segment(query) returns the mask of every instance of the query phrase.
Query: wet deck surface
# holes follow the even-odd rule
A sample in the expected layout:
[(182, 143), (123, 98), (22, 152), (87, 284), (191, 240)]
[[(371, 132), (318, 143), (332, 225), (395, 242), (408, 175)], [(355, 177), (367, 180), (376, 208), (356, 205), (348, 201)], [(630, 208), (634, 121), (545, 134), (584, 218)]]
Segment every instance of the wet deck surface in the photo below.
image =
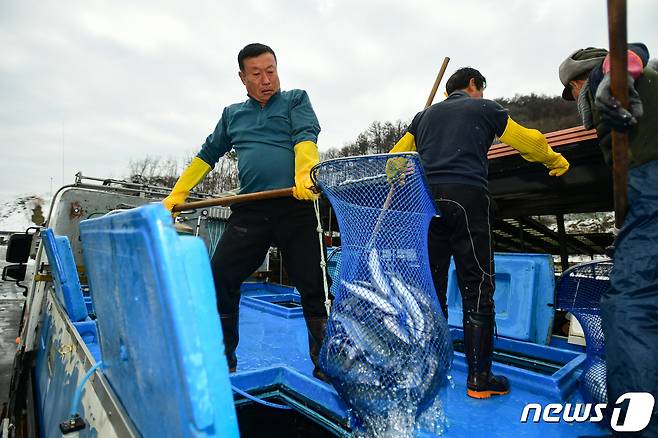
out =
[[(22, 311), (25, 300), (21, 289), (11, 282), (0, 281), (0, 406), (7, 402), (8, 398), (13, 362), (16, 349), (16, 345), (15, 341), (18, 334), (18, 330)], [(5, 261), (6, 246), (0, 246), (0, 269), (7, 265)]]

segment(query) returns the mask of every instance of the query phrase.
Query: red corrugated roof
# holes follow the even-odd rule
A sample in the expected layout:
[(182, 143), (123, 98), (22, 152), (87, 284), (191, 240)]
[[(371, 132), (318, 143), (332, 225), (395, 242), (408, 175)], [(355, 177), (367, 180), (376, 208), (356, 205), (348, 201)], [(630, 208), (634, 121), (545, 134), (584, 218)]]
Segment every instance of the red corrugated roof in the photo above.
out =
[[(552, 148), (569, 144), (576, 143), (597, 138), (596, 130), (586, 130), (583, 126), (579, 126), (552, 132), (545, 134), (549, 144)], [(520, 153), (505, 143), (494, 144), (489, 150), (488, 155), (489, 160)]]

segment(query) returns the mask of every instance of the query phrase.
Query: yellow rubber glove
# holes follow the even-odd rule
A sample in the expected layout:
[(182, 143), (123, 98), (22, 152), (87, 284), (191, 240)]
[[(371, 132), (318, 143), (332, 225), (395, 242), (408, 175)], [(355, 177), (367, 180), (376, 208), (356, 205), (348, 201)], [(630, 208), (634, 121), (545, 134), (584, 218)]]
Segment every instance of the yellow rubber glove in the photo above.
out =
[(567, 172), (569, 165), (568, 161), (560, 154), (553, 151), (550, 147), (544, 135), (536, 129), (529, 129), (520, 125), (509, 117), (503, 134), (500, 138), (500, 141), (505, 143), (518, 151), (525, 160), (532, 162), (540, 162), (550, 169), (549, 175), (554, 176), (560, 176)]
[(295, 161), (295, 186), (293, 189), (293, 196), (299, 200), (313, 200), (317, 199), (319, 195), (314, 193), (311, 189), (314, 185), (311, 179), (310, 174), (311, 168), (319, 162), (319, 154), (317, 146), (313, 141), (303, 141), (294, 145)]
[(556, 154), (559, 156), (551, 164), (546, 166), (550, 169), (549, 174), (551, 176), (561, 176), (567, 172), (570, 166), (569, 162), (560, 154)]
[[(188, 196), (190, 191), (210, 172), (211, 168), (206, 162), (196, 156), (187, 168), (183, 172), (176, 183), (171, 192), (162, 202), (167, 210), (171, 211), (174, 206), (180, 204), (184, 203)], [(178, 213), (173, 213), (174, 217), (178, 215)]]
[(389, 152), (390, 153), (409, 152), (416, 151), (415, 137), (411, 133), (407, 132), (404, 135), (395, 145)]
[[(387, 161), (385, 170), (389, 184), (396, 182), (404, 183), (404, 175), (414, 170), (409, 165), (408, 161), (403, 157), (396, 158), (392, 158)], [(415, 138), (411, 133), (407, 132), (394, 146), (389, 153), (411, 152), (416, 150)]]

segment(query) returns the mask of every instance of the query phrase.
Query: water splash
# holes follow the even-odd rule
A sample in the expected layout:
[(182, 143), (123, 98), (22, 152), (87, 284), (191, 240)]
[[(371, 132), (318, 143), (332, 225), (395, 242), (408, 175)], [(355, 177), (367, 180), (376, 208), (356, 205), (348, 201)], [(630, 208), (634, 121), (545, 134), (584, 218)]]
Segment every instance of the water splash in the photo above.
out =
[[(424, 432), (439, 436), (444, 434), (449, 428), (449, 422), (440, 397), (436, 397), (430, 406), (419, 417), (417, 411), (411, 407), (404, 409), (391, 410), (382, 415), (371, 414), (362, 418), (352, 409), (348, 410), (348, 418), (354, 431), (353, 436), (359, 438), (412, 438)], [(409, 402), (407, 406), (413, 406)]]

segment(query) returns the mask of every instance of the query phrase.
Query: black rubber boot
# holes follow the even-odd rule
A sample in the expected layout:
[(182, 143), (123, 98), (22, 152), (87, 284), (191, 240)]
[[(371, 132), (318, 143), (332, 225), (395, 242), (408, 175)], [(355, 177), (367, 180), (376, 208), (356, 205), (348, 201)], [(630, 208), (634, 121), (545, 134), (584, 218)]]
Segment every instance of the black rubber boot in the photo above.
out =
[(308, 330), (309, 350), (309, 354), (314, 365), (313, 376), (318, 379), (323, 381), (329, 383), (329, 379), (320, 368), (319, 359), (320, 348), (321, 348), (325, 333), (327, 321), (327, 317), (319, 317), (315, 318), (310, 318), (306, 319), (306, 322)]
[(236, 313), (230, 314), (220, 314), (220, 318), (224, 341), (225, 353), (230, 374), (231, 373), (235, 373), (237, 366), (237, 360), (236, 351), (239, 340), (239, 313)]
[(468, 364), (467, 395), (479, 399), (488, 398), (494, 395), (502, 395), (509, 393), (509, 382), (505, 376), (496, 376), (491, 373), (493, 350), (494, 315), (471, 312), (464, 319), (464, 350)]

